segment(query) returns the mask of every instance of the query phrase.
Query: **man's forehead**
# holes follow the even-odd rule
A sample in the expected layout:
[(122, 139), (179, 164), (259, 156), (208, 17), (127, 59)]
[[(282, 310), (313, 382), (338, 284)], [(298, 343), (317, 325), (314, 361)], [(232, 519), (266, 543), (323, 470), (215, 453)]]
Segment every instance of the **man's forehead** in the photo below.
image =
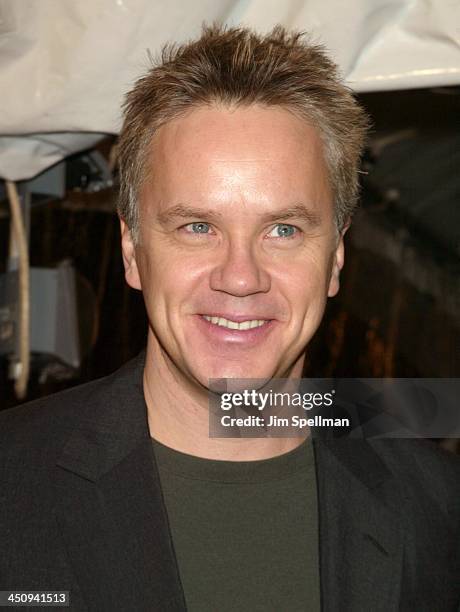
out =
[(248, 165), (264, 162), (268, 163), (303, 152), (307, 155), (313, 148), (316, 156), (322, 148), (321, 138), (316, 128), (288, 110), (281, 107), (270, 107), (257, 105), (229, 108), (222, 106), (198, 107), (166, 123), (159, 128), (151, 143), (151, 153), (159, 161), (173, 163), (180, 156), (190, 157), (198, 162), (205, 157), (210, 157), (215, 164), (239, 163)]
[(191, 209), (212, 209), (216, 211), (239, 202), (251, 212), (260, 216), (278, 212), (282, 209), (286, 218), (302, 217), (316, 224), (315, 216), (324, 206), (324, 200), (330, 201), (329, 177), (324, 162), (322, 144), (315, 129), (284, 109), (253, 106), (234, 110), (219, 107), (199, 108), (164, 125), (154, 137), (144, 193), (154, 195), (155, 206), (148, 212), (164, 214), (163, 218), (200, 216), (191, 213)]

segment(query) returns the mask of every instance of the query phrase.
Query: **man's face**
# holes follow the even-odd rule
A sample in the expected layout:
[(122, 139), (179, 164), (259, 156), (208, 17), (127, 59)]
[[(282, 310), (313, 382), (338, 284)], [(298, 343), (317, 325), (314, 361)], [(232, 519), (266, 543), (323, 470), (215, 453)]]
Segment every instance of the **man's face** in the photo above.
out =
[(129, 231), (122, 222), (123, 249), (127, 283), (143, 291), (150, 324), (149, 341), (175, 371), (207, 387), (209, 378), (263, 378), (300, 376), (306, 346), (320, 323), (327, 298), (338, 292), (338, 275), (343, 262), (343, 242), (335, 230), (332, 197), (320, 139), (315, 129), (285, 109), (253, 106), (243, 108), (201, 107), (162, 126), (152, 140), (148, 177), (140, 197), (140, 224), (138, 245), (133, 247)]

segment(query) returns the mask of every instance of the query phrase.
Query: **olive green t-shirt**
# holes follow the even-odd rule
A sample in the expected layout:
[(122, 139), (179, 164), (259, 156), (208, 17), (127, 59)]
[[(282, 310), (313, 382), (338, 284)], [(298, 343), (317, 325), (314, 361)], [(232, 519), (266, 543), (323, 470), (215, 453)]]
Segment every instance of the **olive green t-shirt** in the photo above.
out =
[(317, 499), (313, 448), (309, 438), (292, 451), (271, 459), (254, 461), (224, 461), (204, 459), (178, 452), (152, 439), (181, 580), (188, 610), (192, 612), (315, 612), (320, 610)]

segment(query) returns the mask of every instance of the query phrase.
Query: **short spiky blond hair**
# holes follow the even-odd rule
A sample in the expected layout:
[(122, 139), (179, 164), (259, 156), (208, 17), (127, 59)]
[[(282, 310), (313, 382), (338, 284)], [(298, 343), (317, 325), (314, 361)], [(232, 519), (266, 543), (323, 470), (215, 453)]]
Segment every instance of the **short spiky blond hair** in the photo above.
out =
[(267, 35), (259, 35), (247, 27), (204, 26), (200, 39), (179, 46), (172, 44), (164, 46), (160, 59), (135, 85), (127, 95), (124, 107), (124, 121), (119, 141), (120, 192), (118, 210), (136, 239), (138, 228), (138, 196), (141, 186), (147, 175), (146, 168), (151, 140), (156, 130), (165, 123), (196, 107), (218, 103), (231, 106), (256, 104), (283, 107), (304, 118), (318, 129), (323, 141), (326, 161), (334, 194), (336, 223), (340, 232), (356, 206), (358, 191), (358, 170), (368, 124), (366, 114), (340, 79), (336, 65), (328, 58), (322, 46), (311, 44), (303, 32), (290, 32), (278, 25)]

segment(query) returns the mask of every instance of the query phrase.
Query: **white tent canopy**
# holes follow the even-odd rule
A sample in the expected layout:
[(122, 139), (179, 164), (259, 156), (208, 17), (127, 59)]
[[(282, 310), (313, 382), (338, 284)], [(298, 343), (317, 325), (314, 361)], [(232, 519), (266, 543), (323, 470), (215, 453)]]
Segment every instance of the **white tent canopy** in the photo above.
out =
[(71, 153), (93, 146), (103, 134), (119, 132), (121, 122), (120, 107), (125, 92), (149, 65), (147, 50), (155, 55), (166, 41), (183, 41), (198, 35), (203, 21), (249, 25), (260, 31), (267, 31), (279, 22), (286, 27), (310, 31), (316, 41), (324, 43), (340, 66), (349, 85), (358, 92), (460, 84), (460, 3), (447, 0), (225, 0), (197, 0), (193, 2), (153, 0), (3, 0), (0, 18), (0, 83), (2, 111), (0, 117), (0, 176), (10, 180), (29, 179)]

